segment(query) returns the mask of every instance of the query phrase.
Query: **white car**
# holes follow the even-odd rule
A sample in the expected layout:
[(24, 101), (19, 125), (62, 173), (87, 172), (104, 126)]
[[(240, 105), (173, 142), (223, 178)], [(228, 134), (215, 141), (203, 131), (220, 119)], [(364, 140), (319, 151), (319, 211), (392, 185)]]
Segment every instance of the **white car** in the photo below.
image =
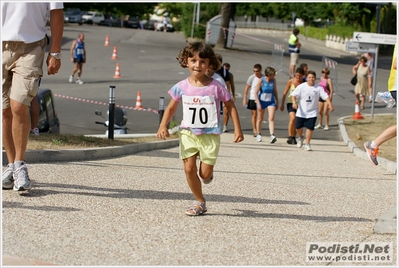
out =
[(82, 21), (83, 23), (94, 24), (98, 24), (105, 19), (105, 17), (103, 13), (95, 11), (88, 11), (87, 13), (82, 16)]

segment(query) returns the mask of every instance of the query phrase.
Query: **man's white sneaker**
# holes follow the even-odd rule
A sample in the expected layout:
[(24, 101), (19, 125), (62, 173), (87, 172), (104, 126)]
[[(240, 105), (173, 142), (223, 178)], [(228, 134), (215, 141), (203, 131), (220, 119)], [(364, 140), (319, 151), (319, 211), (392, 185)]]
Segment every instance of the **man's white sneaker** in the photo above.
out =
[(256, 137), (256, 141), (259, 142), (263, 141), (262, 140), (262, 138), (260, 134), (259, 133)]
[(310, 144), (304, 144), (304, 150), (307, 151), (312, 151), (312, 147), (311, 149)]
[(303, 143), (303, 138), (301, 138), (299, 137), (297, 141), (297, 147), (300, 148), (302, 147)]
[(85, 83), (81, 80), (79, 79), (78, 79), (77, 78), (76, 83), (81, 85)]
[(39, 130), (36, 126), (36, 128), (34, 128), (30, 130), (30, 134), (37, 136), (41, 135), (40, 134)]
[(223, 132), (228, 132), (230, 130), (228, 130), (227, 126), (223, 126)]
[(319, 124), (315, 126), (315, 129), (319, 129), (323, 127), (321, 124)]
[(272, 143), (272, 144), (276, 142), (277, 140), (276, 136), (275, 135), (271, 135), (270, 139), (270, 143)]
[(325, 131), (328, 131), (329, 129), (328, 125), (327, 124), (324, 128)]
[(69, 78), (69, 83), (72, 83), (74, 79), (75, 78), (71, 75)]
[(14, 169), (14, 164), (8, 164), (6, 168), (2, 174), (2, 188), (5, 189), (12, 189), (13, 187), (14, 181), (13, 177)]
[(21, 167), (15, 168), (13, 177), (14, 179), (14, 188), (13, 186), (14, 191), (23, 191), (31, 189), (31, 181), (28, 174), (27, 167), (26, 163), (22, 163)]

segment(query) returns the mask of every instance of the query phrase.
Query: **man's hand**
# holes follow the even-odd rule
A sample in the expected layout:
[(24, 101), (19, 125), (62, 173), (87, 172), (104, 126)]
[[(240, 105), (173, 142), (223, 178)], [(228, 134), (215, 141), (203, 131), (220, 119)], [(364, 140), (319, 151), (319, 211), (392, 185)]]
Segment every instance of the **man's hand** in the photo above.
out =
[(61, 66), (61, 60), (57, 60), (57, 59), (49, 55), (48, 56), (46, 62), (48, 70), (48, 75), (52, 75), (57, 74)]

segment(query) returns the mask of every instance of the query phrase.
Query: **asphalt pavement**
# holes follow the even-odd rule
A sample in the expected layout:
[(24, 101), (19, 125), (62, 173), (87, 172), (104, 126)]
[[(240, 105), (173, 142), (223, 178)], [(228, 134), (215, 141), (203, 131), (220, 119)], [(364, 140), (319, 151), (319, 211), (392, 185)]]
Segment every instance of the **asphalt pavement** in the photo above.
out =
[[(308, 262), (306, 258), (306, 242), (351, 243), (392, 243), (394, 252), (391, 261), (387, 263), (366, 261), (343, 264), (350, 265), (397, 265), (396, 220), (397, 180), (396, 175), (355, 155), (345, 142), (320, 139), (311, 140), (313, 151), (307, 151), (294, 145), (288, 145), (285, 138), (278, 139), (277, 143), (258, 142), (249, 134), (242, 143), (233, 143), (233, 133), (222, 133), (221, 146), (212, 184), (202, 186), (209, 211), (200, 217), (188, 217), (183, 212), (193, 201), (193, 197), (187, 185), (181, 161), (178, 157), (177, 140), (167, 141), (165, 148), (152, 150), (144, 144), (138, 152), (106, 159), (39, 163), (30, 165), (29, 173), (33, 181), (33, 189), (26, 193), (2, 190), (2, 233), (3, 265), (114, 266), (282, 266), (341, 265), (344, 263)], [(75, 154), (88, 154), (83, 150), (75, 150)], [(112, 148), (108, 148), (109, 155), (113, 155)]]
[[(192, 202), (193, 198), (186, 182), (176, 140), (146, 144), (121, 152), (119, 148), (90, 150), (72, 150), (68, 153), (55, 151), (47, 160), (30, 164), (29, 173), (33, 182), (32, 190), (25, 193), (2, 190), (2, 265), (112, 266), (288, 266), (329, 265), (397, 265), (396, 211), (397, 189), (397, 177), (388, 167), (392, 164), (373, 166), (347, 138), (335, 114), (331, 121), (336, 123), (331, 131), (316, 131), (312, 144), (313, 151), (308, 152), (286, 143), (286, 126), (282, 122), (277, 143), (256, 142), (251, 135), (245, 135), (244, 143), (233, 143), (232, 132), (222, 134), (222, 142), (212, 184), (203, 187), (208, 209), (205, 215), (198, 217), (185, 216), (184, 211)], [(322, 262), (312, 263), (306, 260), (306, 246), (307, 242), (371, 242), (393, 243), (393, 260), (387, 263), (366, 261), (347, 263)], [(53, 77), (64, 91), (107, 96), (96, 85), (86, 88), (66, 83), (69, 74), (66, 70), (63, 77)], [(250, 61), (243, 72), (239, 68), (239, 59), (233, 61), (232, 68), (239, 77), (246, 77), (257, 54), (247, 47), (242, 47)], [(347, 97), (335, 105), (348, 115), (354, 114), (347, 99), (352, 98), (350, 92), (344, 92)], [(154, 35), (136, 31), (148, 40), (134, 39), (136, 43), (145, 43)], [(154, 33), (164, 35), (166, 49), (173, 34), (166, 33)], [(166, 82), (157, 81), (159, 89), (164, 92)], [(164, 55), (166, 61), (176, 55), (172, 44), (173, 53)], [(171, 61), (170, 68), (162, 69), (167, 73), (172, 71), (176, 63)], [(160, 66), (155, 66), (151, 73), (161, 73)], [(114, 80), (104, 78), (102, 88)], [(225, 55), (233, 60), (232, 51), (225, 51)], [(90, 156), (79, 160), (72, 158), (77, 155)], [(78, 107), (70, 110), (72, 114), (79, 113)], [(59, 161), (56, 155), (65, 155), (64, 159)], [(159, 56), (154, 56), (154, 61), (160, 61)], [(142, 68), (150, 68), (145, 63)]]

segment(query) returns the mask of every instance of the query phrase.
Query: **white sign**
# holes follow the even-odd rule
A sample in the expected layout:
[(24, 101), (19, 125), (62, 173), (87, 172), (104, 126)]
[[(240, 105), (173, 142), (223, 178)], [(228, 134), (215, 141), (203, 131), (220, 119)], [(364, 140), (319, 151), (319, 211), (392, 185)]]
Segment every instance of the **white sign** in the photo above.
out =
[(355, 42), (346, 42), (346, 51), (365, 52), (376, 53), (377, 51), (377, 46), (376, 44), (372, 44)]
[(354, 32), (353, 35), (353, 40), (357, 42), (367, 43), (378, 44), (382, 44), (395, 45), (397, 42), (397, 37), (396, 35), (384, 34), (371, 33), (363, 32)]

